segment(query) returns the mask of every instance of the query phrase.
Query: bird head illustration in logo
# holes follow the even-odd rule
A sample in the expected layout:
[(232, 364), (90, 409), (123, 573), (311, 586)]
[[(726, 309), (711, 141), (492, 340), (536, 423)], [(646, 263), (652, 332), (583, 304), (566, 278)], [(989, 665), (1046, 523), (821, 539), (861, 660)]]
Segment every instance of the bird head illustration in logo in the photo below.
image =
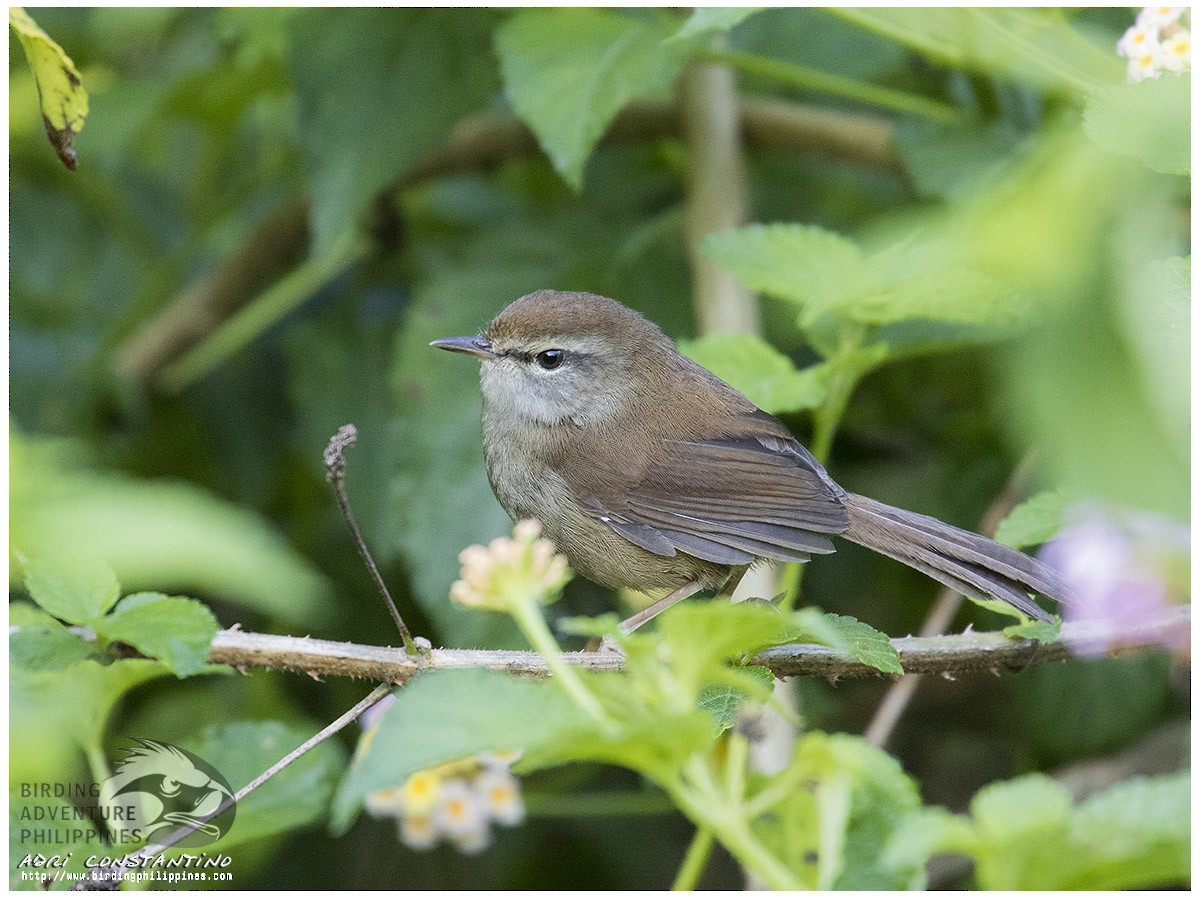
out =
[[(127, 749), (110, 777), (102, 783), (99, 801), (108, 812), (109, 826), (138, 831), (141, 840), (147, 843), (164, 838), (185, 826), (196, 826), (195, 830), (176, 845), (182, 847), (207, 845), (215, 841), (229, 830), (235, 814), (232, 791), (223, 776), (205, 761), (183, 749), (159, 741), (135, 739), (139, 746)], [(213, 816), (228, 801), (228, 808)]]

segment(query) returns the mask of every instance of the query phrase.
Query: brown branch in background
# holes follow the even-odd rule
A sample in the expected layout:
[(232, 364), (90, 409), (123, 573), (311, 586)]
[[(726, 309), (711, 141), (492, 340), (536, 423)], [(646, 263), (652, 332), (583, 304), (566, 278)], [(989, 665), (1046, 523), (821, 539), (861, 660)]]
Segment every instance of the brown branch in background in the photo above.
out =
[(699, 245), (708, 235), (746, 224), (748, 209), (746, 173), (742, 150), (735, 77), (727, 66), (711, 63), (693, 63), (683, 72), (679, 85), (688, 163), (686, 190), (686, 238), (692, 274), (693, 300), (700, 335), (721, 332), (757, 334), (761, 331), (756, 299), (731, 273), (700, 253)]
[[(920, 683), (921, 676), (917, 674), (906, 674), (896, 681), (885, 694), (876, 712), (864, 733), (864, 739), (873, 746), (883, 749)], [(1012, 511), (1033, 464), (1035, 454), (1030, 451), (1017, 466), (997, 497), (985, 512), (980, 522), (979, 533), (992, 538), (1000, 524)], [(962, 594), (950, 588), (942, 588), (930, 612), (918, 633), (922, 638), (942, 634), (947, 630), (965, 599)]]
[[(401, 649), (241, 631), (231, 628), (218, 633), (211, 647), (210, 662), (242, 668), (260, 667), (320, 675), (361, 678), (402, 684), (422, 670), (488, 668), (528, 677), (545, 677), (550, 673), (541, 655), (533, 651), (457, 649), (433, 649), (426, 660), (412, 659)], [(1113, 638), (1108, 623), (1085, 621), (1066, 623), (1057, 639), (1044, 643), (1009, 638), (999, 632), (970, 632), (946, 636), (892, 638), (905, 672), (953, 676), (970, 672), (1019, 671), (1031, 665), (1061, 660), (1076, 654), (1106, 653)], [(792, 643), (768, 649), (756, 655), (750, 663), (769, 667), (777, 677), (800, 675), (832, 678), (880, 674), (855, 658), (823, 646)], [(1121, 652), (1161, 646), (1190, 632), (1190, 607), (1176, 607), (1121, 634)], [(569, 664), (594, 670), (617, 671), (623, 669), (623, 657), (613, 652), (567, 652), (562, 655)]]
[(1054, 771), (1052, 776), (1072, 793), (1075, 800), (1079, 802), (1103, 791), (1112, 785), (1139, 776), (1159, 776), (1173, 773), (1188, 766), (1191, 756), (1191, 727), (1187, 721), (1173, 721), (1162, 724), (1130, 746), (1106, 756), (1078, 761)]
[(813, 156), (903, 176), (906, 172), (903, 161), (893, 142), (894, 124), (891, 120), (865, 113), (848, 113), (829, 108), (763, 97), (742, 97), (741, 118), (744, 142), (748, 150)]
[[(188, 285), (115, 352), (115, 373), (145, 389), (155, 389), (162, 370), (200, 342), (301, 260), (309, 242), (308, 201), (299, 197), (283, 205), (253, 232), (241, 249), (211, 273)], [(745, 147), (756, 151), (802, 154), (837, 160), (901, 175), (902, 162), (892, 143), (894, 126), (889, 119), (766, 98), (742, 98), (738, 111)], [(464, 172), (487, 171), (510, 159), (540, 152), (536, 138), (519, 118), (481, 112), (458, 123), (445, 146), (417, 165), (384, 192), (385, 197), (429, 180)], [(653, 140), (682, 134), (682, 114), (678, 104), (668, 101), (641, 101), (628, 104), (611, 124), (603, 143), (616, 144)]]
[(117, 376), (144, 388), (152, 387), (158, 376), (168, 365), (198, 344), (256, 296), (302, 261), (309, 242), (308, 204), (301, 200), (292, 200), (279, 208), (253, 232), (243, 247), (218, 268), (187, 286), (117, 350), (113, 366)]

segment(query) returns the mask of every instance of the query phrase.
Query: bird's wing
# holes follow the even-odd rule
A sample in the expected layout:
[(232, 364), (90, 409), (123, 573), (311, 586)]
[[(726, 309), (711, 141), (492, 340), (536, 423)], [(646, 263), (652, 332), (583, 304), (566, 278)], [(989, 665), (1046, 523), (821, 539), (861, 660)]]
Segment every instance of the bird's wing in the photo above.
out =
[[(594, 470), (566, 480), (585, 510), (635, 544), (657, 555), (672, 556), (679, 552), (721, 564), (743, 565), (758, 557), (787, 561), (808, 561), (810, 554), (834, 552), (828, 534), (839, 534), (849, 526), (842, 492), (806, 449), (795, 440), (766, 436), (664, 441), (658, 453), (640, 463), (635, 478), (608, 478)], [(605, 490), (604, 484), (623, 484), (622, 490)]]

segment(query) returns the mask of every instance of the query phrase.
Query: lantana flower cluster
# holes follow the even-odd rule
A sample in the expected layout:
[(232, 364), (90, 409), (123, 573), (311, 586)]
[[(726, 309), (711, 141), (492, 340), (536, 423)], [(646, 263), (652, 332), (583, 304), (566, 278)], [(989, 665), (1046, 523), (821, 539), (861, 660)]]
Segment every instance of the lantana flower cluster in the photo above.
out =
[(453, 600), (470, 607), (512, 612), (515, 604), (531, 596), (543, 604), (553, 601), (570, 577), (566, 559), (557, 553), (553, 544), (541, 536), (541, 524), (535, 520), (524, 520), (515, 525), (513, 537), (502, 536), (492, 540), (488, 546), (472, 545), (463, 550), (459, 556), (462, 577), (451, 586), (450, 595)]
[(516, 826), (524, 820), (524, 808), (519, 781), (509, 770), (509, 766), (520, 754), (513, 753), (488, 753), (414, 773), (401, 786), (369, 794), (366, 799), (366, 809), (377, 818), (396, 818), (401, 842), (413, 850), (428, 850), (446, 841), (463, 853), (472, 854), (482, 851), (491, 843), (491, 825)]
[(1128, 29), (1117, 43), (1117, 53), (1128, 59), (1127, 73), (1129, 81), (1136, 83), (1148, 78), (1158, 78), (1165, 72), (1180, 73), (1190, 71), (1191, 40), (1190, 35), (1190, 9), (1185, 7), (1146, 7), (1139, 13), (1133, 26)]
[[(510, 765), (520, 757), (519, 751), (493, 751), (416, 772), (398, 786), (369, 794), (364, 805), (374, 818), (395, 818), (400, 841), (413, 850), (428, 850), (446, 841), (463, 853), (478, 853), (490, 845), (492, 824), (515, 826), (524, 820), (524, 809), (519, 780), (510, 772)], [(360, 751), (373, 740), (383, 713), (394, 703), (394, 696), (389, 696), (366, 711), (359, 720), (364, 730), (360, 744)]]

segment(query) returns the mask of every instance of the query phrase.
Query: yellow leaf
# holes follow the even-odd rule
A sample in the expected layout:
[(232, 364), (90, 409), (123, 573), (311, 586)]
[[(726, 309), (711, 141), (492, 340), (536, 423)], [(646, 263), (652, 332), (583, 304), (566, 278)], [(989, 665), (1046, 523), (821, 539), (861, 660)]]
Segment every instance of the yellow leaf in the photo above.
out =
[(13, 6), (10, 10), (10, 24), (17, 34), (33, 73), (38, 91), (43, 119), (48, 136), (62, 162), (72, 171), (76, 166), (76, 155), (72, 145), (75, 136), (82, 129), (88, 110), (88, 97), (74, 63), (61, 47), (50, 38), (22, 8)]

